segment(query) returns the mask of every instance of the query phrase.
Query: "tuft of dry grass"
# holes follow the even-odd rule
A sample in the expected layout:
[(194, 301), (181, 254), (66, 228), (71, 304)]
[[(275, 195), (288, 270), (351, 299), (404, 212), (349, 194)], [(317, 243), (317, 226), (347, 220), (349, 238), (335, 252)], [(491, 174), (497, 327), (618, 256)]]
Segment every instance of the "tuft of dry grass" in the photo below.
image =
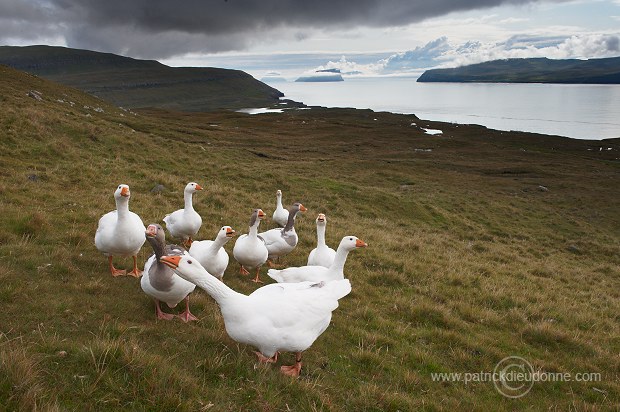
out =
[(41, 365), (40, 357), (29, 352), (21, 339), (9, 340), (2, 334), (0, 345), (0, 402), (6, 410), (25, 411), (60, 411), (52, 389), (46, 379), (45, 372)]

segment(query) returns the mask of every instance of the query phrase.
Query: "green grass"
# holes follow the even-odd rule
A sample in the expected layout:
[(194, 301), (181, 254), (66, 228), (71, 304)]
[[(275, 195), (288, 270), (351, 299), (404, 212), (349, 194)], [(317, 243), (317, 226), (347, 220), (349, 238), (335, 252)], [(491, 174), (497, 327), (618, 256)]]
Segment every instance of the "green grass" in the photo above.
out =
[[(614, 151), (587, 151), (598, 143), (429, 122), (408, 116), (357, 110), (314, 109), (256, 116), (227, 112), (185, 114), (155, 110), (131, 114), (74, 90), (0, 67), (0, 175), (0, 297), (4, 306), (0, 318), (0, 404), (11, 410), (367, 410), (611, 410), (620, 403), (620, 282), (618, 181), (618, 141), (601, 143)], [(113, 190), (120, 182), (131, 185), (130, 207), (147, 224), (182, 206), (182, 188), (191, 180), (206, 188), (195, 196), (195, 207), (204, 219), (198, 238), (212, 238), (224, 223), (245, 234), (251, 209), (259, 206), (270, 216), (275, 206), (275, 189), (283, 189), (285, 204), (300, 200), (310, 210), (296, 221), (301, 243), (283, 262), (302, 266), (315, 243), (314, 217), (321, 212), (328, 214), (327, 243), (335, 247), (342, 236), (352, 234), (368, 242), (368, 248), (351, 252), (345, 270), (354, 288), (342, 301), (329, 328), (304, 355), (303, 375), (296, 381), (281, 375), (275, 367), (258, 366), (252, 348), (235, 343), (226, 335), (217, 306), (202, 290), (192, 294), (192, 310), (201, 320), (190, 324), (156, 321), (152, 301), (142, 292), (136, 278), (111, 278), (105, 257), (96, 250), (93, 240), (98, 218), (114, 208)], [(509, 399), (500, 395), (491, 383), (433, 382), (431, 372), (491, 372), (499, 360), (511, 355), (525, 357), (538, 371), (601, 373), (601, 382), (539, 383), (523, 398)], [(249, 294), (256, 286), (240, 275), (233, 258), (224, 279), (232, 288)], [(410, 124), (414, 121), (420, 126), (444, 130), (443, 136), (429, 136)], [(42, 103), (25, 95), (32, 88), (43, 93)], [(131, 259), (117, 259), (117, 267), (130, 269)], [(141, 265), (151, 252), (146, 245), (139, 255)], [(159, 183), (167, 189), (158, 195), (149, 191)], [(283, 362), (293, 362), (292, 354), (283, 354)], [(83, 106), (104, 108), (102, 114)]]

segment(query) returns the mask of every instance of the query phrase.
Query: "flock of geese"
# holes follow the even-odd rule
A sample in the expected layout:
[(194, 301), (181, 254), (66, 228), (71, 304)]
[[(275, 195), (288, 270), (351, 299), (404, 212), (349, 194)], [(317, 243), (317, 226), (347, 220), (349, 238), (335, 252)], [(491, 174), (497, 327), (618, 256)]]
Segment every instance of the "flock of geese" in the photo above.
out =
[[(251, 270), (255, 271), (254, 282), (263, 283), (259, 277), (260, 268), (266, 263), (271, 267), (267, 275), (277, 282), (262, 286), (249, 295), (238, 293), (223, 283), (223, 276), (229, 262), (229, 256), (223, 246), (237, 233), (229, 226), (220, 227), (214, 240), (193, 240), (202, 225), (202, 218), (193, 208), (192, 195), (203, 188), (198, 184), (190, 181), (184, 189), (184, 208), (165, 216), (163, 220), (170, 235), (182, 241), (183, 246), (166, 244), (166, 233), (160, 224), (151, 224), (145, 227), (141, 218), (129, 209), (130, 189), (126, 184), (119, 185), (114, 194), (117, 209), (101, 216), (95, 236), (95, 245), (107, 258), (112, 276), (130, 275), (141, 279), (142, 290), (154, 299), (157, 319), (172, 320), (174, 315), (163, 311), (160, 305), (162, 301), (172, 308), (185, 300), (185, 310), (177, 316), (186, 322), (198, 319), (189, 310), (189, 295), (197, 286), (205, 290), (219, 305), (228, 335), (235, 341), (253, 346), (260, 362), (275, 363), (280, 352), (295, 352), (295, 364), (280, 367), (284, 374), (297, 377), (302, 369), (301, 353), (310, 347), (329, 325), (333, 311), (338, 307), (338, 300), (350, 293), (351, 286), (343, 271), (348, 252), (368, 245), (354, 236), (344, 236), (336, 251), (325, 244), (326, 215), (320, 213), (317, 218), (317, 247), (310, 252), (306, 266), (275, 269), (274, 262), (295, 249), (298, 239), (294, 226), (297, 214), (308, 210), (300, 203), (295, 203), (287, 210), (282, 205), (282, 192), (278, 189), (273, 220), (281, 227), (259, 232), (259, 225), (266, 215), (261, 209), (255, 209), (251, 214), (248, 233), (238, 237), (232, 251), (234, 259), (240, 264), (240, 274), (249, 275)], [(154, 252), (145, 263), (143, 271), (138, 269), (137, 256), (145, 241), (149, 242)], [(133, 269), (129, 272), (113, 267), (113, 256), (133, 256)]]

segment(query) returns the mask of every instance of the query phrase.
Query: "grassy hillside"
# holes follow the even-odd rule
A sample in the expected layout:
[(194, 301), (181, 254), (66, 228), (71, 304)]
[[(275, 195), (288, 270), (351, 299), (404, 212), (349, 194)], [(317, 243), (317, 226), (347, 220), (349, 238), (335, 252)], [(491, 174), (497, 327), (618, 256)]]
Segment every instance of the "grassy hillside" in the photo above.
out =
[[(620, 270), (619, 141), (583, 141), (424, 121), (411, 116), (367, 111), (314, 109), (255, 116), (231, 112), (196, 114), (161, 111), (126, 112), (80, 92), (0, 66), (0, 207), (0, 301), (0, 403), (8, 410), (331, 410), (399, 411), (418, 410), (611, 410), (620, 403)], [(216, 304), (201, 290), (192, 296), (192, 311), (201, 321), (191, 323), (156, 321), (153, 304), (133, 277), (111, 278), (105, 258), (92, 243), (98, 217), (114, 208), (113, 191), (120, 182), (131, 185), (131, 207), (147, 224), (182, 206), (182, 187), (194, 180), (206, 189), (195, 196), (195, 207), (204, 219), (198, 238), (212, 238), (223, 223), (245, 234), (251, 209), (261, 206), (269, 217), (275, 207), (275, 190), (283, 189), (285, 203), (301, 200), (310, 210), (296, 221), (301, 243), (283, 262), (302, 266), (315, 243), (314, 217), (321, 212), (328, 214), (327, 242), (334, 247), (343, 235), (356, 235), (370, 246), (351, 253), (345, 268), (354, 291), (341, 301), (329, 328), (305, 354), (302, 375), (297, 381), (281, 375), (276, 367), (258, 366), (252, 349), (228, 339)], [(491, 372), (501, 359), (512, 355), (526, 358), (537, 371), (570, 373), (600, 373), (600, 382), (537, 382), (528, 394), (515, 400), (500, 395), (491, 382), (434, 382), (431, 372)], [(234, 289), (250, 294), (257, 286), (240, 275), (233, 258), (224, 279)], [(419, 127), (442, 129), (443, 135), (429, 136)], [(116, 267), (129, 269), (132, 259), (120, 260)], [(142, 264), (151, 252), (145, 245), (139, 258)], [(160, 183), (167, 189), (156, 195), (150, 191)], [(284, 353), (282, 362), (291, 363), (293, 355)], [(26, 94), (36, 89), (42, 101)]]
[(153, 107), (187, 111), (205, 111), (226, 108), (260, 107), (277, 102), (282, 93), (242, 71), (216, 68), (173, 68), (151, 60), (139, 60), (107, 53), (50, 46), (31, 46), (23, 47), (1, 46), (0, 51), (0, 63), (82, 90), (120, 106), (128, 108)]
[(417, 82), (491, 82), (514, 83), (571, 83), (594, 84), (620, 84), (620, 57), (607, 58), (583, 60), (573, 59), (562, 59), (558, 60), (543, 58), (509, 59), (491, 61), (454, 68), (442, 69), (432, 69), (425, 72), (418, 78)]

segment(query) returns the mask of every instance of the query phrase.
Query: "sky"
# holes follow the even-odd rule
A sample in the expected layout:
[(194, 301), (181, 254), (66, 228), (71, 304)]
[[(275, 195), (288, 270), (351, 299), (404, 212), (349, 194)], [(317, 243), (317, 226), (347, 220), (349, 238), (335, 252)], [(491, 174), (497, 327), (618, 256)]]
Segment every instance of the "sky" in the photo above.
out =
[(20, 45), (49, 44), (114, 53), (136, 58), (153, 59), (172, 66), (208, 66), (241, 69), (258, 78), (280, 77), (291, 79), (321, 69), (338, 68), (346, 76), (419, 76), (426, 68), (451, 67), (496, 59), (526, 57), (569, 58), (596, 58), (620, 56), (620, 0), (540, 0), (433, 0), (260, 0), (0, 0), (0, 45)]

